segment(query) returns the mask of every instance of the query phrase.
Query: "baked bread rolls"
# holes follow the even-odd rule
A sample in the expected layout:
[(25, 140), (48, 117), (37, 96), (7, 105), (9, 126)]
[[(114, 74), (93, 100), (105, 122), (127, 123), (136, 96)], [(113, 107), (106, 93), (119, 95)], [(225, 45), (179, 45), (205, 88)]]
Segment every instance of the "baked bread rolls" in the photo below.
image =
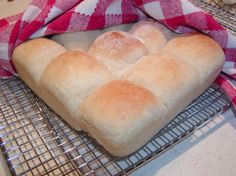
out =
[(51, 39), (57, 42), (69, 50), (77, 50), (88, 51), (88, 50), (90, 46), (97, 37), (102, 34), (111, 31), (127, 31), (131, 28), (132, 24), (120, 24), (122, 25), (118, 25), (106, 28), (103, 30), (96, 30), (84, 31), (68, 33), (65, 33), (52, 36), (52, 38)]
[(65, 120), (69, 122), (75, 129), (79, 130), (80, 128), (76, 118), (74, 114), (76, 110), (80, 105), (81, 101), (90, 94), (90, 92), (109, 81), (113, 79), (112, 75), (104, 65), (98, 62), (96, 58), (84, 52), (80, 51), (69, 51), (62, 54), (57, 57), (50, 63), (45, 71), (41, 77), (40, 84), (40, 89), (42, 90), (44, 97), (51, 107), (57, 112), (63, 111), (61, 113)]
[[(130, 32), (118, 31), (114, 29), (97, 37), (91, 44), (87, 52), (78, 50), (76, 51), (68, 51), (60, 45), (47, 39), (35, 39), (18, 46), (13, 53), (13, 61), (20, 76), (43, 100), (74, 128), (78, 130), (82, 129), (97, 140), (107, 151), (116, 156), (124, 156), (133, 153), (148, 141), (162, 128), (188, 105), (191, 101), (202, 93), (215, 79), (222, 68), (224, 61), (224, 53), (217, 43), (209, 37), (202, 34), (192, 34), (177, 36), (164, 27), (152, 21), (146, 20), (133, 26)], [(94, 31), (95, 35), (99, 31)], [(84, 36), (85, 39), (90, 36)]]
[(129, 154), (138, 149), (150, 139), (156, 131), (159, 126), (159, 121), (166, 113), (166, 108), (163, 103), (149, 91), (142, 87), (125, 80), (116, 80), (106, 84), (102, 87), (98, 89), (86, 98), (83, 102), (77, 113), (77, 117), (81, 117), (80, 120), (81, 128), (85, 130), (107, 149), (112, 154), (118, 156), (124, 156)]
[(153, 20), (149, 19), (145, 20), (140, 21), (133, 25), (129, 32), (134, 36), (141, 40), (144, 44), (146, 47), (148, 53), (150, 54), (159, 52), (162, 48), (163, 49), (166, 44), (170, 39), (174, 37), (174, 35), (171, 31), (167, 30), (167, 28), (159, 23)]
[(21, 44), (14, 50), (12, 58), (13, 58), (13, 62), (21, 79), (25, 81), (28, 86), (35, 92), (40, 95), (39, 83), (42, 75), (48, 65), (54, 58), (62, 53), (66, 52), (65, 48), (59, 44), (51, 40), (44, 38), (37, 38), (39, 39), (30, 40)]
[(163, 54), (167, 54), (170, 55), (187, 63), (189, 66), (194, 67), (198, 74), (200, 83), (202, 89), (200, 90), (201, 92), (209, 87), (210, 84), (214, 81), (216, 77), (220, 72), (224, 63), (224, 53), (222, 49), (220, 47), (214, 40), (209, 37), (205, 35), (196, 33), (191, 33), (193, 34), (188, 34), (180, 36), (177, 37), (169, 41), (165, 47), (162, 51)]
[[(200, 83), (197, 71), (190, 65), (182, 61), (170, 56), (164, 56), (160, 54), (153, 54), (144, 57), (127, 70), (123, 77), (123, 78), (135, 83), (145, 88), (154, 94), (167, 108), (167, 112), (171, 114), (172, 117), (175, 116), (195, 98), (199, 95), (198, 91)], [(165, 124), (172, 119), (164, 118), (160, 123)]]
[(110, 69), (111, 71), (115, 72), (118, 77), (121, 75), (123, 70), (129, 65), (137, 61), (141, 57), (146, 54), (146, 50), (145, 46), (140, 40), (128, 33), (120, 31), (112, 31), (103, 34), (96, 39), (89, 48), (88, 53), (93, 55), (96, 57)]

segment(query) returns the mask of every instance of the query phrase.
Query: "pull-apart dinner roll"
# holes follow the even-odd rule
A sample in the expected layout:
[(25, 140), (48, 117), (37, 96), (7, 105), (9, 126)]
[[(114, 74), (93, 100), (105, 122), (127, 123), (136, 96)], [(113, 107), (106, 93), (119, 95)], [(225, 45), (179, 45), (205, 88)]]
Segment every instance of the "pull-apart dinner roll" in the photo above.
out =
[(165, 47), (162, 51), (163, 54), (167, 54), (179, 59), (185, 62), (190, 66), (195, 68), (198, 73), (201, 89), (200, 91), (203, 91), (208, 88), (211, 83), (215, 80), (217, 75), (219, 74), (222, 69), (224, 62), (224, 58), (225, 58), (223, 50), (221, 48), (214, 40), (207, 36), (202, 34), (196, 33), (192, 34), (188, 34), (180, 36), (177, 37), (169, 41)]
[[(199, 78), (196, 70), (191, 66), (182, 61), (169, 56), (164, 56), (160, 54), (153, 54), (144, 57), (136, 63), (129, 68), (123, 76), (123, 79), (126, 79), (139, 85), (144, 87), (151, 92), (160, 99), (162, 103), (166, 105), (167, 109), (167, 112), (171, 114), (172, 118), (191, 102), (198, 95), (199, 83)], [(163, 126), (172, 119), (163, 118), (160, 122), (160, 126)]]
[(156, 53), (163, 49), (166, 44), (170, 39), (174, 37), (174, 33), (173, 33), (169, 30), (163, 25), (153, 20), (149, 19), (145, 20), (143, 20), (138, 22), (132, 26), (131, 30), (129, 32), (134, 36), (140, 39), (145, 45), (149, 54), (154, 53)]
[(130, 27), (131, 29), (132, 24), (122, 24), (118, 25), (106, 28), (103, 30), (95, 30), (83, 31), (67, 33), (59, 34), (54, 35), (51, 39), (59, 43), (69, 50), (75, 50), (88, 51), (89, 47), (98, 36), (106, 32), (113, 31), (129, 31)]
[[(95, 57), (81, 51), (69, 51), (60, 55), (50, 63), (41, 78), (40, 83), (40, 89), (42, 90), (44, 98), (52, 108), (59, 112), (62, 111), (61, 113), (65, 120), (69, 121), (72, 119), (76, 121), (74, 117), (75, 110), (79, 107), (82, 100), (87, 96), (94, 90), (112, 79), (112, 73), (109, 72), (106, 66), (97, 61)], [(78, 122), (70, 124), (74, 127), (76, 124), (76, 129), (80, 128), (79, 127)]]
[(13, 53), (13, 62), (16, 69), (22, 80), (24, 80), (28, 85), (31, 89), (37, 93), (41, 92), (40, 91), (38, 87), (40, 78), (48, 64), (57, 56), (67, 50), (64, 47), (57, 43), (51, 40), (44, 38), (39, 38), (37, 39), (30, 40), (28, 41), (23, 43), (17, 47), (15, 49)]
[(80, 118), (81, 128), (86, 131), (92, 136), (112, 154), (118, 156), (125, 156), (135, 151), (147, 142), (156, 132), (159, 127), (159, 123), (165, 115), (166, 111), (166, 107), (161, 103), (159, 99), (146, 89), (131, 82), (123, 80), (116, 80), (106, 84), (88, 96), (82, 103), (77, 113)]
[(108, 32), (101, 35), (93, 42), (88, 52), (98, 58), (98, 60), (105, 64), (111, 71), (115, 73), (119, 76), (121, 73), (128, 65), (133, 63), (137, 61), (141, 57), (146, 54), (146, 49), (144, 45), (140, 40), (133, 36), (128, 33), (120, 31), (111, 31), (113, 32)]

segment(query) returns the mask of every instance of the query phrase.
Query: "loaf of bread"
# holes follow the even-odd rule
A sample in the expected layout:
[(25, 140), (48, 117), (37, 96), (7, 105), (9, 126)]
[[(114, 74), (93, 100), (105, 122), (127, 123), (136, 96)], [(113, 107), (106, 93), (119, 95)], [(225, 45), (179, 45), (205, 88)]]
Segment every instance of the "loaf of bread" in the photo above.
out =
[(177, 36), (163, 26), (151, 20), (145, 20), (132, 25), (129, 31), (119, 31), (114, 28), (108, 32), (94, 31), (94, 35), (90, 35), (93, 31), (77, 34), (87, 40), (86, 49), (82, 46), (74, 51), (69, 51), (59, 44), (48, 39), (33, 39), (18, 46), (13, 52), (13, 62), (20, 76), (30, 87), (37, 94), (56, 112), (76, 130), (84, 130), (101, 144), (107, 151), (116, 156), (126, 156), (137, 150), (142, 146), (198, 96), (211, 85), (221, 70), (224, 63), (224, 53), (217, 43), (209, 37), (198, 33)]

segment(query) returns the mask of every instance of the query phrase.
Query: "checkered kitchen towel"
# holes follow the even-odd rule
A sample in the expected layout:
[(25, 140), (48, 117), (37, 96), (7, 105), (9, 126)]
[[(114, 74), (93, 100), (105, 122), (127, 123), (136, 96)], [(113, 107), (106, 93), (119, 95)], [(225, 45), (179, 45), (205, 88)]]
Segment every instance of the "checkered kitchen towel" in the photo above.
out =
[(236, 87), (230, 82), (230, 78), (236, 80), (236, 37), (231, 34), (220, 25), (208, 14), (201, 9), (196, 7), (188, 0), (66, 0), (33, 0), (24, 13), (20, 14), (0, 20), (0, 77), (4, 78), (9, 77), (15, 74), (15, 70), (11, 60), (11, 55), (14, 48), (27, 39), (54, 34), (84, 30), (101, 29), (110, 26), (123, 23), (130, 23), (148, 16), (153, 18), (165, 25), (170, 29), (179, 33), (184, 33), (194, 31), (200, 31), (210, 36), (218, 42), (224, 50), (226, 57), (226, 61), (223, 70), (223, 74), (220, 75), (216, 81), (227, 93), (231, 98), (235, 106), (236, 104)]

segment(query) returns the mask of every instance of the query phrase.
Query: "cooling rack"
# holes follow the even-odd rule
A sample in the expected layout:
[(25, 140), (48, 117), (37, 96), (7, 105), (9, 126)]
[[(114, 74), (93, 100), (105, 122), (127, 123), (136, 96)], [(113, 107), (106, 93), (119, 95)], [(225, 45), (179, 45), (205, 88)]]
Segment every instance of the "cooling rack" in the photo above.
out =
[(122, 175), (130, 173), (148, 161), (154, 158), (179, 142), (189, 135), (197, 128), (201, 126), (218, 114), (227, 110), (231, 105), (230, 100), (225, 96), (224, 92), (214, 85), (206, 91), (165, 127), (151, 140), (137, 152), (127, 157), (121, 158), (113, 157), (108, 153), (98, 144), (84, 132), (78, 132), (72, 129), (39, 98), (18, 78), (13, 78), (0, 81), (0, 146), (8, 166), (12, 175), (68, 175), (98, 175), (102, 176), (109, 175)]

